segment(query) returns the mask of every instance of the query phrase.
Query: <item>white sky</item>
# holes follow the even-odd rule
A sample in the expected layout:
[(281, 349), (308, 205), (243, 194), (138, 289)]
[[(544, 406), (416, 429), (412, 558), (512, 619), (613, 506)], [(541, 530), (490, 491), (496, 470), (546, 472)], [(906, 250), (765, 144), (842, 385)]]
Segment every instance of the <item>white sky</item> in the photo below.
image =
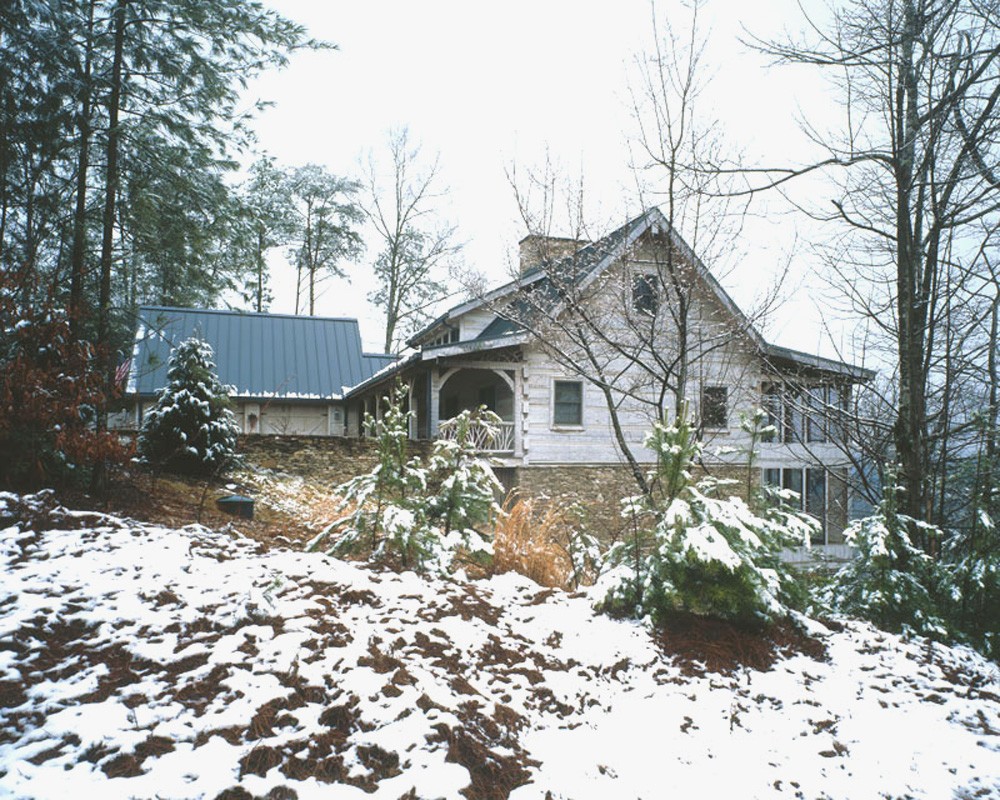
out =
[[(312, 0), (269, 0), (281, 13), (306, 25), (312, 36), (337, 43), (339, 51), (298, 53), (284, 70), (266, 75), (251, 86), (251, 96), (275, 102), (257, 121), (260, 146), (288, 166), (314, 161), (341, 175), (358, 175), (361, 154), (384, 143), (388, 128), (405, 124), (428, 153), (440, 152), (443, 183), (450, 189), (444, 215), (458, 227), (468, 265), (503, 281), (518, 239), (525, 234), (504, 169), (515, 160), (521, 169), (540, 164), (546, 148), (568, 172), (584, 174), (597, 223), (618, 223), (639, 210), (628, 165), (628, 138), (635, 132), (629, 108), (628, 73), (637, 55), (652, 48), (651, 7), (647, 0), (581, 3), (570, 0), (510, 0), (499, 5), (448, 0), (339, 2)], [(802, 68), (767, 68), (766, 60), (738, 43), (743, 27), (764, 37), (802, 28), (796, 0), (770, 0), (766, 3), (707, 0), (702, 25), (710, 35), (709, 63), (714, 71), (708, 101), (729, 143), (755, 161), (774, 164), (807, 159), (810, 151), (795, 119), (804, 112), (813, 122), (832, 108), (821, 82)], [(746, 253), (723, 282), (741, 305), (752, 303), (755, 292), (784, 259), (798, 232), (795, 278), (785, 284), (787, 300), (765, 331), (772, 340), (797, 348), (834, 354), (818, 323), (824, 292), (810, 277), (814, 270), (808, 227), (771, 206), (765, 219), (747, 226), (739, 249)], [(365, 300), (370, 260), (378, 252), (373, 241), (366, 257), (350, 268), (352, 283), (329, 282), (317, 309), (318, 314), (360, 317), (366, 349), (380, 349), (381, 321)], [(273, 312), (291, 312), (294, 306), (294, 275), (276, 265)], [(655, 14), (684, 28), (679, 2), (660, 0)]]

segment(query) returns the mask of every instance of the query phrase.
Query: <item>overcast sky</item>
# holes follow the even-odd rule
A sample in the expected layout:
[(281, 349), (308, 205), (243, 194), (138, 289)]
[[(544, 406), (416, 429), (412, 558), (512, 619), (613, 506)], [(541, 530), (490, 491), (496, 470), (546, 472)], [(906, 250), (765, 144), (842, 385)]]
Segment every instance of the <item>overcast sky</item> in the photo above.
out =
[[(335, 43), (339, 50), (296, 54), (286, 69), (266, 75), (252, 85), (250, 94), (275, 104), (260, 115), (256, 126), (261, 147), (287, 166), (316, 162), (341, 175), (358, 175), (360, 155), (384, 143), (388, 128), (405, 124), (429, 155), (439, 151), (443, 184), (450, 190), (441, 211), (460, 230), (466, 263), (499, 282), (505, 278), (516, 242), (525, 234), (505, 171), (514, 161), (523, 169), (542, 163), (546, 149), (570, 174), (584, 174), (592, 219), (597, 227), (621, 221), (640, 210), (629, 162), (629, 142), (636, 134), (629, 101), (630, 74), (636, 58), (653, 47), (649, 0), (581, 3), (570, 0), (510, 0), (499, 5), (450, 0), (340, 2), (308, 0), (269, 0), (282, 13), (306, 26), (314, 37)], [(731, 147), (757, 163), (804, 161), (812, 152), (795, 119), (801, 114), (822, 125), (833, 112), (824, 86), (803, 68), (768, 68), (766, 59), (739, 43), (748, 31), (766, 38), (802, 28), (801, 13), (795, 0), (747, 3), (736, 0), (708, 0), (702, 13), (712, 78), (705, 104)], [(782, 344), (830, 354), (817, 314), (825, 292), (812, 277), (816, 262), (808, 246), (818, 234), (773, 203), (752, 208), (766, 217), (747, 226), (741, 239), (739, 263), (728, 265), (724, 283), (740, 304), (749, 304), (794, 245), (796, 270), (785, 288), (787, 301), (769, 324), (766, 335)], [(329, 283), (316, 313), (360, 317), (366, 347), (376, 349), (381, 339), (380, 320), (364, 303), (372, 249), (351, 271), (352, 284)], [(275, 312), (291, 312), (295, 303), (287, 273), (277, 270)], [(684, 27), (681, 4), (659, 0), (654, 13)]]

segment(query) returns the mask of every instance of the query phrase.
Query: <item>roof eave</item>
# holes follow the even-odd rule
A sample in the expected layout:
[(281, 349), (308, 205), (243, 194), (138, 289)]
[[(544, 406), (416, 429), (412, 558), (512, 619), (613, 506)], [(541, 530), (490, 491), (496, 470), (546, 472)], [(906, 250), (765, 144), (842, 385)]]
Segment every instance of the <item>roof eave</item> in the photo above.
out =
[(526, 332), (522, 332), (489, 339), (474, 339), (422, 349), (420, 353), (421, 359), (425, 361), (473, 352), (478, 352), (525, 344), (531, 336)]
[(763, 349), (764, 358), (783, 359), (813, 369), (855, 379), (859, 382), (866, 382), (875, 378), (876, 372), (870, 369), (777, 345), (766, 343)]

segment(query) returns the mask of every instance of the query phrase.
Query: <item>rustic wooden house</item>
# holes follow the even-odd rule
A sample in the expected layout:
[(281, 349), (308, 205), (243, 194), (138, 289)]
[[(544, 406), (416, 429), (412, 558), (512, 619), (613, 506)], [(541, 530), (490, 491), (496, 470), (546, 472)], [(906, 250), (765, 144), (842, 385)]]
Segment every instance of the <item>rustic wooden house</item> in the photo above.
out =
[[(736, 487), (762, 482), (798, 491), (803, 507), (823, 523), (816, 544), (837, 551), (848, 518), (848, 460), (837, 442), (837, 421), (847, 410), (852, 386), (873, 376), (867, 369), (768, 343), (657, 209), (653, 208), (595, 243), (530, 236), (521, 243), (521, 274), (510, 283), (448, 310), (408, 341), (415, 352), (356, 385), (346, 393), (349, 435), (361, 435), (363, 414), (379, 415), (381, 398), (397, 380), (407, 386), (412, 439), (427, 439), (450, 435), (449, 420), (463, 410), (486, 406), (503, 419), (500, 434), (479, 443), (497, 465), (498, 476), (510, 487), (577, 500), (610, 519), (623, 495), (636, 493), (623, 446), (644, 469), (654, 457), (641, 443), (652, 422), (678, 399), (664, 396), (678, 389), (706, 444), (704, 469), (736, 481)], [(755, 466), (747, 470), (748, 436), (740, 427), (740, 414), (763, 406), (775, 430), (756, 446)], [(678, 316), (675, 299), (683, 299), (684, 317)], [(664, 290), (674, 280), (677, 295)]]

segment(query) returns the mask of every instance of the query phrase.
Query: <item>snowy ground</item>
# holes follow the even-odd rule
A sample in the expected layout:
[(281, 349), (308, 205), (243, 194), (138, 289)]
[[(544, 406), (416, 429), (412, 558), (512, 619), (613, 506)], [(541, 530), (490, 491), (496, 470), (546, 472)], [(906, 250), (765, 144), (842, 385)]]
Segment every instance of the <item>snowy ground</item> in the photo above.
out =
[(0, 796), (39, 798), (461, 798), (731, 798), (1000, 798), (1000, 673), (969, 651), (906, 642), (857, 624), (838, 632), (816, 627), (823, 649), (780, 657), (766, 672), (743, 668), (717, 674), (673, 661), (640, 626), (593, 615), (587, 597), (545, 590), (514, 574), (474, 583), (428, 581), (411, 574), (378, 573), (319, 555), (273, 550), (200, 528), (169, 530), (98, 515), (30, 510), (7, 494), (0, 499), (0, 732)]

